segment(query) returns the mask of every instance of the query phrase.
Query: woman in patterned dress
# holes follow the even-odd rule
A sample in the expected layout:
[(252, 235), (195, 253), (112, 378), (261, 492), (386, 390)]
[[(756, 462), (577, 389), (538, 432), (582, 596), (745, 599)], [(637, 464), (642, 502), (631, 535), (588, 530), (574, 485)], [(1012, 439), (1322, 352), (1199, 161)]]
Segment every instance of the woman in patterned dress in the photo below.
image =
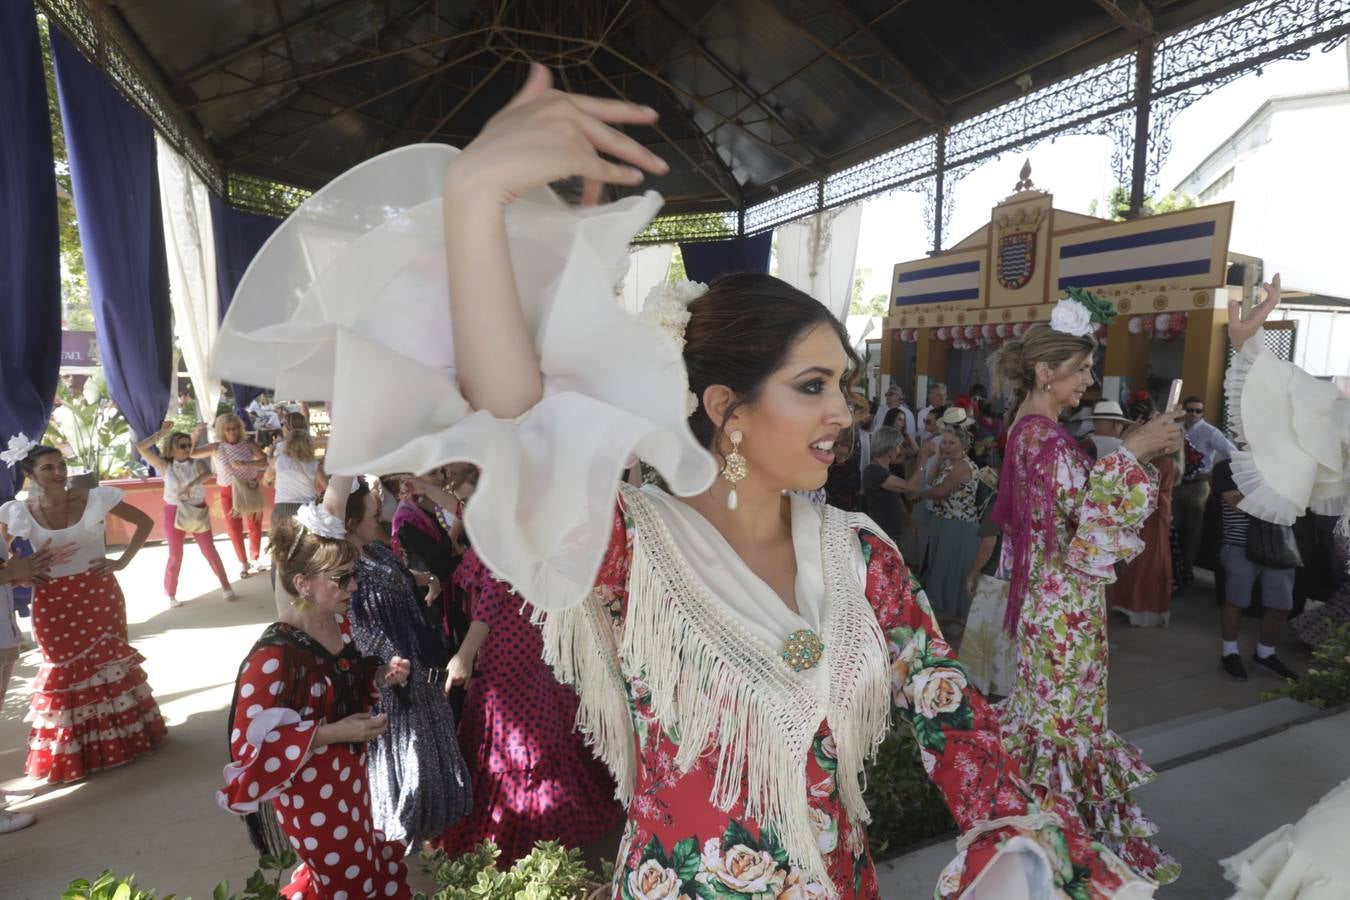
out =
[(931, 512), (926, 531), (926, 566), (922, 574), (922, 581), (940, 621), (948, 627), (962, 629), (973, 599), (966, 589), (966, 578), (979, 547), (976, 466), (967, 454), (971, 443), (970, 431), (960, 427), (940, 426), (938, 445), (938, 468), (928, 489), (917, 496), (929, 500)]
[(348, 494), (352, 479), (341, 478), (325, 492), (325, 505), (344, 508), (348, 539), (361, 550), (356, 561), (357, 586), (348, 616), (356, 646), (364, 655), (385, 658), (397, 655), (410, 661), (409, 683), (382, 691), (381, 707), (388, 717), (390, 727), (373, 742), (368, 763), (375, 825), (389, 838), (415, 848), (460, 820), (471, 810), (471, 782), (457, 735), (456, 717), (447, 697), (452, 686), (446, 672), (449, 654), (440, 614), (440, 593), (447, 589), (433, 573), (410, 570), (379, 538), (379, 504), (364, 481)]
[(539, 628), (530, 622), (532, 609), (504, 583), (494, 578), (470, 549), (455, 572), (455, 589), (464, 595), (472, 622), (467, 637), (448, 667), (451, 682), (469, 684), (460, 726), (460, 743), (468, 752), (474, 793), (473, 812), (435, 842), (452, 857), (469, 852), (484, 838), (493, 840), (506, 863), (529, 854), (537, 840), (558, 840), (570, 847), (585, 848), (617, 832), (624, 819), (624, 808), (615, 801), (616, 784), (603, 763), (596, 759), (575, 726), (578, 698), (572, 688), (559, 683), (543, 659), (543, 641)]
[(216, 802), (225, 810), (244, 816), (254, 845), (261, 854), (278, 854), (288, 845), (301, 860), (283, 894), (296, 900), (339, 900), (362, 897), (409, 898), (403, 845), (387, 839), (373, 824), (366, 761), (368, 743), (386, 730), (388, 718), (370, 711), (379, 697), (377, 685), (404, 685), (410, 668), (399, 656), (388, 661), (361, 655), (351, 639), (346, 616), (355, 584), (356, 547), (346, 539), (341, 520), (323, 516), (313, 504), (275, 526), (270, 539), (280, 583), (294, 599), (292, 609), (265, 630), (240, 667), (230, 713), (230, 758)]
[(1125, 437), (1124, 446), (1094, 462), (1056, 421), (1063, 410), (1074, 408), (1094, 381), (1092, 366), (1096, 344), (1089, 331), (1080, 335), (1041, 324), (997, 352), (989, 363), (997, 385), (1014, 400), (1009, 409), (1016, 411), (1005, 455), (994, 519), (1004, 532), (1004, 556), (1011, 574), (1007, 625), (1018, 641), (1018, 673), (1011, 695), (999, 705), (1006, 748), (1021, 762), (1024, 778), (1038, 788), (1073, 799), (1093, 836), (1139, 871), (1164, 884), (1178, 877), (1179, 866), (1148, 839), (1157, 830), (1130, 798), (1130, 792), (1154, 776), (1137, 750), (1110, 730), (1107, 723), (1107, 656), (1105, 587), (1114, 580), (1115, 563), (1133, 558), (1144, 548), (1139, 533), (1156, 502), (1157, 473), (1147, 462), (1180, 447), (1179, 413), (1160, 415)]
[[(263, 512), (238, 513), (234, 507), (235, 486), (241, 482), (257, 484), (259, 477), (268, 465), (267, 457), (256, 442), (246, 439), (243, 420), (235, 414), (223, 414), (216, 419), (213, 428), (217, 440), (193, 449), (192, 458), (210, 458), (213, 462), (228, 534), (241, 566), (240, 578), (247, 578), (258, 569), (263, 528)], [(248, 552), (245, 551), (244, 534), (245, 526), (249, 536)]]
[[(769, 275), (728, 275), (709, 288), (687, 283), (655, 292), (640, 322), (612, 302), (628, 243), (662, 204), (654, 193), (593, 209), (568, 209), (543, 187), (559, 178), (581, 175), (588, 203), (605, 181), (631, 185), (666, 165), (610, 124), (651, 124), (651, 109), (552, 91), (547, 70), (534, 66), (523, 90), (462, 153), (424, 144), (369, 161), (330, 184), (286, 224), (302, 232), (331, 205), (353, 211), (331, 271), (307, 274), (294, 265), (285, 239), (270, 242), (240, 287), (215, 352), (223, 376), (269, 385), (300, 378), (331, 395), (337, 412), (330, 445), (335, 471), (426, 471), (453, 459), (482, 461), (483, 475), (465, 520), (476, 554), (538, 611), (547, 661), (580, 694), (579, 725), (612, 771), (629, 815), (611, 895), (636, 900), (681, 897), (880, 897), (866, 842), (862, 768), (897, 712), (917, 733), (925, 766), (948, 800), (965, 835), (937, 890), (941, 897), (1064, 892), (1091, 897), (1149, 897), (1153, 885), (1089, 839), (1071, 803), (1025, 786), (1000, 744), (997, 719), (966, 679), (897, 550), (866, 517), (812, 504), (797, 493), (823, 486), (838, 435), (853, 424), (859, 361), (839, 321), (819, 302)], [(634, 453), (659, 468), (674, 494), (617, 483)], [(272, 340), (293, 327), (306, 327), (309, 345), (273, 371)], [(284, 310), (272, 301), (279, 289), (306, 295), (321, 285), (323, 301)], [(396, 393), (403, 407), (395, 423), (363, 414)], [(367, 267), (383, 270), (370, 280), (345, 277)], [(332, 368), (334, 342), (344, 347), (342, 369)], [(361, 285), (387, 285), (373, 299)]]
[[(67, 490), (67, 467), (59, 451), (49, 446), (33, 446), (16, 463), (32, 484), (27, 500), (12, 500), (0, 507), (0, 536), (8, 542), (22, 537), (37, 549), (49, 545), (59, 552), (45, 579), (36, 586), (32, 607), (32, 630), (42, 656), (27, 719), (31, 724), (25, 770), (30, 777), (56, 783), (75, 781), (97, 771), (126, 764), (153, 751), (168, 733), (141, 666), (145, 658), (129, 643), (124, 596), (115, 576), (140, 550), (154, 525), (147, 514), (124, 501), (121, 489), (101, 486), (85, 491)], [(110, 515), (131, 524), (136, 530), (120, 558), (106, 558), (105, 519)]]

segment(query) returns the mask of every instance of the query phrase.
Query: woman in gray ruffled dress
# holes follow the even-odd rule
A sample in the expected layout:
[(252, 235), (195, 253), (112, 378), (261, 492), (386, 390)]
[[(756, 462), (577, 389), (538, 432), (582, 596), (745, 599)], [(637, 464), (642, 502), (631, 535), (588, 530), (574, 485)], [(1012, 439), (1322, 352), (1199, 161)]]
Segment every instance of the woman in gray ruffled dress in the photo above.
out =
[[(386, 657), (397, 655), (410, 661), (411, 671), (406, 685), (383, 689), (378, 711), (389, 715), (388, 729), (371, 743), (368, 767), (374, 823), (388, 838), (416, 847), (462, 819), (472, 807), (470, 779), (458, 742), (456, 721), (446, 694), (446, 670), (449, 654), (437, 604), (438, 591), (448, 589), (429, 574), (412, 572), (379, 539), (378, 503), (364, 482), (345, 499), (347, 536), (363, 550), (356, 563), (357, 585), (349, 613), (352, 636), (362, 654)], [(325, 505), (331, 506), (351, 483), (346, 478), (333, 480), (325, 496)], [(420, 587), (428, 588), (425, 601)]]

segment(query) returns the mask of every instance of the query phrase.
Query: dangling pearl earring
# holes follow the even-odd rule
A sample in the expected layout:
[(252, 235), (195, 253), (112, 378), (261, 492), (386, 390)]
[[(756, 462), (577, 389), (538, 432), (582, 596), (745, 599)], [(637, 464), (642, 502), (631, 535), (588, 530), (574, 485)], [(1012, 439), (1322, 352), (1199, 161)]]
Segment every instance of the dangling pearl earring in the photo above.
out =
[(744, 436), (741, 431), (735, 430), (728, 435), (732, 443), (732, 449), (726, 457), (722, 477), (733, 485), (727, 499), (727, 508), (734, 511), (738, 505), (738, 497), (735, 485), (746, 477), (747, 470), (745, 457), (738, 451)]

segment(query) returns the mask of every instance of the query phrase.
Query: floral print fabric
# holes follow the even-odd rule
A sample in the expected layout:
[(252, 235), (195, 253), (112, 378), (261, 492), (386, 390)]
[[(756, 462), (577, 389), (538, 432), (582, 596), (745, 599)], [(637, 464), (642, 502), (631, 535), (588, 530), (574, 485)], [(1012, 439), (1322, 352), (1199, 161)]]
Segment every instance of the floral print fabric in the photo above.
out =
[[(1091, 464), (1056, 423), (1040, 416), (1019, 421), (1010, 439), (1004, 466), (1053, 447), (1053, 507), (1030, 504), (1031, 525), (1020, 537), (1030, 542), (1030, 563), (1017, 631), (1018, 667), (1012, 694), (999, 705), (1005, 746), (1022, 764), (1024, 777), (1035, 787), (1072, 799), (1095, 839), (1121, 856), (1134, 869), (1164, 884), (1177, 878), (1180, 866), (1147, 839), (1158, 830), (1129, 798), (1129, 792), (1154, 776), (1137, 749), (1107, 727), (1107, 650), (1105, 588), (1114, 578), (1114, 563), (1134, 558), (1144, 547), (1138, 533), (1156, 500), (1156, 473), (1139, 464), (1128, 451), (1119, 450)], [(1014, 541), (1005, 528), (1004, 562), (1011, 566)], [(1034, 489), (1004, 477), (1004, 491)]]
[[(1072, 897), (1110, 897), (1125, 883), (1138, 880), (1118, 858), (1090, 841), (1067, 802), (1050, 798), (1045, 809), (1019, 776), (1017, 764), (1001, 749), (997, 717), (976, 691), (967, 689), (968, 677), (940, 633), (925, 596), (892, 545), (882, 537), (859, 530), (858, 545), (866, 572), (866, 593), (889, 644), (891, 693), (897, 716), (916, 730), (926, 770), (944, 793), (967, 841), (937, 886), (936, 897), (959, 897), (1006, 849), (1031, 850), (1056, 884)], [(613, 897), (631, 900), (755, 898), (765, 900), (836, 897), (845, 900), (881, 897), (864, 830), (850, 825), (835, 779), (838, 768), (834, 737), (822, 722), (802, 774), (802, 790), (807, 793), (810, 825), (829, 874), (829, 884), (813, 879), (790, 858), (772, 828), (763, 827), (746, 814), (745, 792), (724, 811), (714, 803), (718, 750), (709, 747), (686, 772), (674, 763), (682, 739), (678, 722), (662, 721), (655, 712), (637, 660), (621, 661), (637, 753), (635, 784), (616, 869)], [(618, 637), (624, 629), (634, 524), (621, 505), (592, 599), (604, 612)]]

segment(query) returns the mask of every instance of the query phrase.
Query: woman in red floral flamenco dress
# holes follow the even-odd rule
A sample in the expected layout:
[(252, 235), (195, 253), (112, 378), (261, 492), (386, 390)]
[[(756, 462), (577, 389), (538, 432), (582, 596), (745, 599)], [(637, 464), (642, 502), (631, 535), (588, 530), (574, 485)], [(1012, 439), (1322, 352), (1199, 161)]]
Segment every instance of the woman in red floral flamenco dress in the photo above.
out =
[[(34, 687), (28, 721), (32, 724), (25, 770), (30, 777), (54, 783), (76, 781), (96, 771), (122, 765), (153, 751), (168, 733), (141, 666), (144, 659), (128, 641), (125, 600), (114, 574), (124, 568), (142, 547), (154, 524), (146, 514), (123, 501), (122, 490), (100, 486), (87, 491), (67, 490), (67, 467), (58, 449), (32, 443), (19, 434), (2, 455), (33, 483), (27, 501), (13, 500), (0, 507), (0, 521), (6, 542), (20, 536), (36, 547), (49, 546), (57, 551), (48, 578), (37, 584), (32, 607), (32, 629), (43, 659)], [(122, 555), (114, 560), (106, 558), (105, 518), (110, 515), (130, 523), (136, 530)]]
[[(553, 91), (547, 70), (534, 66), (521, 93), (461, 153), (439, 145), (409, 146), (364, 163), (323, 188), (281, 227), (240, 285), (215, 350), (218, 376), (334, 401), (328, 459), (334, 472), (425, 472), (454, 459), (476, 462), (483, 473), (464, 523), (478, 557), (537, 611), (546, 661), (580, 696), (577, 724), (614, 775), (628, 818), (611, 890), (612, 898), (879, 898), (882, 892), (867, 848), (863, 769), (896, 716), (916, 733), (924, 766), (949, 803), (963, 835), (936, 888), (939, 897), (1138, 898), (1150, 896), (1154, 885), (1090, 838), (1071, 802), (1026, 784), (1000, 742), (998, 719), (968, 681), (898, 550), (867, 517), (816, 504), (802, 495), (824, 485), (836, 442), (865, 404), (854, 385), (863, 368), (841, 324), (822, 303), (769, 275), (745, 274), (658, 288), (637, 319), (614, 300), (631, 240), (663, 205), (655, 192), (590, 208), (604, 181), (630, 187), (667, 165), (613, 125), (651, 126), (653, 109)], [(634, 455), (659, 470), (670, 490), (619, 484)], [(587, 180), (581, 209), (563, 205), (546, 185), (577, 174)], [(296, 255), (321, 234), (329, 251), (319, 268), (295, 265)], [(398, 396), (397, 416), (379, 412)]]
[(312, 503), (274, 527), (270, 541), (279, 582), (294, 599), (291, 610), (264, 631), (240, 667), (230, 714), (230, 757), (224, 788), (216, 794), (220, 807), (245, 817), (252, 842), (260, 853), (277, 854), (289, 846), (302, 861), (281, 893), (296, 900), (343, 900), (368, 897), (408, 898), (404, 849), (373, 827), (366, 766), (367, 744), (387, 728), (387, 717), (371, 713), (379, 696), (377, 682), (396, 685), (406, 682), (409, 664), (396, 656), (388, 662), (360, 655), (352, 642), (345, 616), (355, 585), (356, 546), (347, 540), (344, 524)]

